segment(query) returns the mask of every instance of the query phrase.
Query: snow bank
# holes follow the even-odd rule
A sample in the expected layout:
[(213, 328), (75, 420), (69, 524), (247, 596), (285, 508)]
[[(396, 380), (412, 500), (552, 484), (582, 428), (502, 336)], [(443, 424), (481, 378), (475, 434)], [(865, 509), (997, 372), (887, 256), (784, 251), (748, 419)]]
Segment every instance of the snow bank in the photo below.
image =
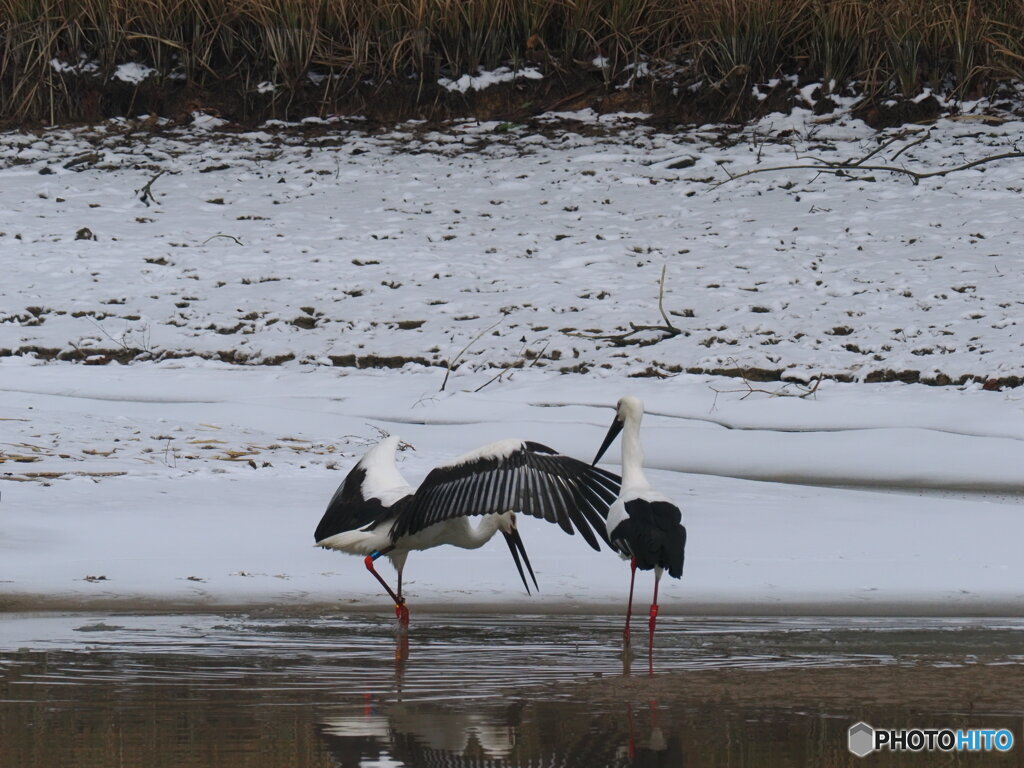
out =
[[(133, 605), (152, 600), (203, 605), (256, 604), (388, 608), (358, 558), (312, 548), (312, 531), (342, 475), (383, 429), (400, 435), (417, 449), (400, 453), (400, 470), (415, 484), (436, 464), (491, 440), (523, 435), (589, 460), (600, 442), (617, 396), (629, 390), (648, 400), (644, 434), (652, 481), (682, 504), (690, 537), (684, 579), (664, 585), (666, 611), (1018, 613), (1024, 569), (1016, 552), (1020, 524), (1021, 406), (1001, 393), (944, 392), (918, 385), (831, 385), (812, 401), (715, 395), (709, 387), (723, 382), (686, 376), (668, 383), (604, 378), (580, 390), (579, 379), (532, 372), (474, 394), (463, 390), (465, 376), (441, 394), (439, 374), (275, 370), (175, 364), (95, 367), (1, 364), (3, 477), (25, 481), (5, 483), (0, 508), (0, 597)], [(488, 606), (495, 610), (617, 610), (626, 592), (628, 568), (609, 552), (597, 553), (543, 521), (528, 519), (521, 528), (541, 585), (541, 595), (527, 599), (501, 541), (474, 552), (443, 548), (410, 556), (407, 587), (412, 603), (443, 609)], [(861, 412), (887, 427), (849, 427)], [(898, 481), (908, 486), (885, 492), (877, 484)], [(834, 481), (860, 488), (803, 486)], [(986, 494), (961, 490), (984, 481)]]

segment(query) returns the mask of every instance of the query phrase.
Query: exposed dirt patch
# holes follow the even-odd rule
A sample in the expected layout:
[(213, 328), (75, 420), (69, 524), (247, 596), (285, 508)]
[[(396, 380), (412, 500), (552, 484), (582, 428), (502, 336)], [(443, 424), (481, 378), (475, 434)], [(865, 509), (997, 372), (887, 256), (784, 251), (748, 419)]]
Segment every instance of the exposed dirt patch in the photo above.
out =
[(437, 361), (428, 360), (427, 358), (411, 356), (398, 356), (358, 355), (352, 354), (348, 355), (332, 355), (328, 357), (335, 367), (372, 368), (384, 368), (391, 369), (400, 368), (409, 363), (425, 366), (444, 367), (444, 363)]
[[(181, 359), (188, 356), (246, 365), (276, 366), (295, 360), (297, 355), (290, 353), (268, 356), (247, 353), (237, 350), (222, 350), (212, 353), (165, 350), (156, 352), (133, 347), (65, 349), (26, 346), (13, 349), (0, 349), (0, 357), (32, 356), (45, 361), (55, 360), (81, 363), (87, 365), (126, 364), (136, 361)], [(933, 386), (961, 386), (973, 382), (982, 383), (985, 389), (991, 391), (1016, 388), (1024, 385), (1024, 376), (989, 377), (983, 374), (965, 374), (955, 378), (942, 373), (925, 374), (920, 371), (883, 369), (869, 372), (859, 379), (849, 374), (821, 375), (821, 379), (845, 383), (884, 383), (889, 382), (918, 383)], [(657, 362), (640, 371), (630, 373), (631, 378), (666, 378), (684, 372), (697, 375), (711, 375), (762, 383), (792, 380), (792, 371), (787, 369), (696, 367), (685, 367), (677, 364)], [(418, 356), (400, 355), (387, 355), (363, 354), (328, 355), (333, 366), (363, 369), (397, 369), (409, 364), (431, 367), (446, 367), (443, 361)], [(559, 372), (566, 374), (587, 374), (595, 365), (591, 363), (582, 362), (575, 365), (559, 367)], [(522, 368), (522, 361), (491, 362), (489, 368)], [(405, 328), (418, 328), (419, 324), (410, 324)]]
[[(203, 86), (181, 86), (152, 79), (131, 88), (113, 79), (102, 83), (86, 77), (76, 81), (75, 98), (60, 106), (64, 113), (55, 115), (59, 123), (97, 123), (111, 118), (145, 114), (153, 116), (148, 127), (155, 130), (157, 115), (188, 125), (196, 112), (217, 116), (246, 128), (270, 119), (297, 120), (307, 116), (360, 116), (363, 128), (411, 120), (424, 120), (430, 123), (466, 118), (521, 122), (546, 112), (592, 109), (599, 113), (648, 112), (650, 124), (664, 126), (729, 122), (740, 123), (807, 104), (796, 84), (783, 79), (756, 99), (746, 76), (718, 84), (715, 89), (681, 87), (672, 80), (643, 79), (625, 88), (621, 82), (608, 82), (603, 72), (591, 69), (559, 70), (558, 75), (493, 85), (481, 91), (450, 92), (434, 82), (398, 81), (381, 84), (358, 83), (349, 88), (323, 90), (309, 85), (296, 88), (286, 99), (258, 95), (249, 85), (228, 79)], [(891, 98), (883, 102), (867, 97), (854, 109), (871, 127), (881, 128), (936, 119), (943, 109), (937, 100), (930, 96), (919, 101)], [(829, 114), (836, 103), (823, 95), (813, 106), (817, 115)], [(75, 171), (95, 165), (91, 157), (73, 159)], [(205, 166), (203, 172), (225, 170), (226, 164)], [(12, 122), (0, 119), (0, 127), (9, 127)], [(317, 125), (307, 125), (304, 130), (317, 131)]]
[(254, 365), (279, 365), (295, 359), (295, 355), (291, 353), (269, 356), (251, 354), (235, 350), (223, 350), (211, 353), (205, 353), (196, 351), (162, 350), (157, 352), (134, 347), (94, 347), (75, 349), (46, 348), (32, 345), (11, 349), (0, 349), (0, 357), (25, 356), (32, 356), (45, 361), (56, 360), (70, 362), (77, 362), (87, 365), (104, 365), (112, 363), (126, 364), (137, 361), (168, 360), (195, 357), (239, 364)]
[(929, 96), (918, 101), (910, 100), (897, 100), (877, 102), (873, 101), (866, 101), (853, 110), (854, 114), (862, 119), (872, 128), (879, 129), (935, 120), (942, 113), (942, 108), (935, 96)]

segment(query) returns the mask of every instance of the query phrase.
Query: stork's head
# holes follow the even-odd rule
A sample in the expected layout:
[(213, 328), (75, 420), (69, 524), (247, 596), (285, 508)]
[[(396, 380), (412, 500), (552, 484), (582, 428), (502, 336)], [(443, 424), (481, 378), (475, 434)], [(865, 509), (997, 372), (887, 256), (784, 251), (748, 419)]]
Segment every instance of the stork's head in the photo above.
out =
[(643, 405), (641, 400), (632, 396), (624, 396), (617, 403), (615, 417), (595, 458), (593, 464), (596, 465), (611, 444), (621, 431), (627, 422), (633, 424), (639, 425), (643, 414)]
[(639, 423), (642, 418), (644, 410), (643, 403), (639, 398), (632, 396), (625, 396), (619, 399), (616, 408), (616, 418), (624, 422), (630, 420)]

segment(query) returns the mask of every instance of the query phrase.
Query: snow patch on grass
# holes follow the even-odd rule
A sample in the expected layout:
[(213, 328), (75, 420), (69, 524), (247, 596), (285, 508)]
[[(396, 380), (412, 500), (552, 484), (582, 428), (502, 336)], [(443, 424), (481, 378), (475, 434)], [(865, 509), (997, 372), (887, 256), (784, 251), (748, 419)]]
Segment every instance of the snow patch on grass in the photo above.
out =
[(119, 64), (114, 71), (113, 77), (124, 82), (136, 85), (140, 84), (145, 80), (158, 72), (153, 68), (137, 62)]
[(538, 69), (531, 67), (519, 68), (515, 69), (503, 66), (493, 70), (479, 69), (476, 75), (465, 74), (456, 79), (440, 78), (437, 83), (447, 90), (453, 92), (465, 93), (469, 91), (480, 91), (497, 84), (511, 82), (523, 78), (536, 80), (543, 79), (543, 75)]

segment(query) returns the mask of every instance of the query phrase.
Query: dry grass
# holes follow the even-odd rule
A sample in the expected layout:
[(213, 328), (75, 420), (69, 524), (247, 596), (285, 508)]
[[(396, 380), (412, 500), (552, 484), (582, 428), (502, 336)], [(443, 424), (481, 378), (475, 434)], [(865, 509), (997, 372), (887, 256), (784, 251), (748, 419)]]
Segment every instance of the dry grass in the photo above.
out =
[[(683, 79), (739, 99), (751, 84), (782, 74), (797, 74), (803, 82), (863, 82), (869, 94), (918, 94), (923, 87), (976, 95), (1000, 80), (1019, 78), (1024, 70), (1024, 2), (999, 0), (231, 0), (0, 0), (0, 113), (7, 121), (75, 120), (131, 111), (139, 94), (148, 93), (146, 105), (160, 107), (160, 94), (227, 93), (238, 118), (253, 113), (287, 115), (291, 105), (320, 103), (326, 111), (352, 91), (385, 84), (413, 87), (414, 99), (434, 100), (438, 76), (529, 60), (559, 75), (584, 71), (598, 53), (609, 60), (612, 78), (642, 58), (676, 64)], [(142, 61), (162, 73), (137, 87), (109, 79), (118, 63)], [(59, 71), (50, 62), (54, 59), (73, 65), (82, 57), (98, 66), (89, 76)], [(274, 92), (260, 92), (257, 86), (267, 81), (278, 85)], [(309, 72), (327, 77), (310, 82)]]

